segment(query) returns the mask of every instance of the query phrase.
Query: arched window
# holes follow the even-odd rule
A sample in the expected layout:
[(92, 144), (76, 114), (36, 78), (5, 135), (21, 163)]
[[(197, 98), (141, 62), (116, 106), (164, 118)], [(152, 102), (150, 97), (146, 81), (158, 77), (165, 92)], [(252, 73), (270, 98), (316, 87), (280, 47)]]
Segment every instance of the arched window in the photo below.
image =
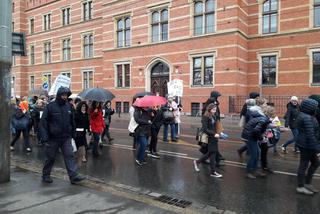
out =
[(277, 32), (278, 24), (278, 0), (267, 0), (263, 2), (262, 9), (262, 33), (265, 34), (271, 33), (275, 33)]
[(209, 33), (213, 33), (215, 30), (215, 0), (209, 0), (205, 1), (196, 1), (194, 5), (194, 34), (196, 35), (200, 35)]
[(123, 18), (118, 20), (117, 23), (117, 46), (120, 47), (130, 46), (131, 36), (131, 24), (130, 19), (129, 17), (125, 17)]
[(168, 10), (166, 9), (162, 9), (164, 10), (154, 11), (152, 14), (152, 21), (151, 25), (152, 31), (152, 42), (167, 41), (168, 39)]

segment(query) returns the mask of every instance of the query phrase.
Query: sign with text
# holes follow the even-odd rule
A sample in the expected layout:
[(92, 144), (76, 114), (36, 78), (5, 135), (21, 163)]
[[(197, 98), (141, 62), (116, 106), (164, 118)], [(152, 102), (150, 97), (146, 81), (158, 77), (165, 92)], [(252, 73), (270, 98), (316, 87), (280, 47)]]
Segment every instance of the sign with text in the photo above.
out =
[(167, 83), (168, 91), (168, 95), (182, 97), (183, 95), (183, 80), (177, 79), (175, 79)]
[(56, 95), (57, 92), (60, 87), (68, 87), (68, 88), (70, 87), (71, 79), (68, 77), (64, 75), (60, 75), (62, 74), (58, 75), (53, 84), (48, 94), (50, 95), (48, 96)]

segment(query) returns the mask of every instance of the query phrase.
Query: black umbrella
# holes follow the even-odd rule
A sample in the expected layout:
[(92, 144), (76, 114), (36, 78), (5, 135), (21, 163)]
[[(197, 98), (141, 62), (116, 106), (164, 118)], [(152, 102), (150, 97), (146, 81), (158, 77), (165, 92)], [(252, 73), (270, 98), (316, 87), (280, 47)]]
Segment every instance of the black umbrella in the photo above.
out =
[(139, 98), (149, 95), (154, 95), (150, 92), (146, 91), (145, 92), (141, 92), (137, 93), (132, 97), (134, 98), (136, 98), (141, 97)]
[(111, 101), (115, 96), (113, 93), (108, 90), (101, 88), (90, 88), (81, 92), (78, 96), (85, 100), (89, 100), (93, 101), (102, 102)]

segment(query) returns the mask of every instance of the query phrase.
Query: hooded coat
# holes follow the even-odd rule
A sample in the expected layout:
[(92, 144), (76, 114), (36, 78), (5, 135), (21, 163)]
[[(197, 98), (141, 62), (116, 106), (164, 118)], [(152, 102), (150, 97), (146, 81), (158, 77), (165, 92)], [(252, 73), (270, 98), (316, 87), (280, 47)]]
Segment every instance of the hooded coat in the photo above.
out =
[(208, 105), (212, 103), (216, 105), (217, 107), (217, 109), (215, 115), (216, 120), (220, 120), (220, 111), (218, 97), (222, 96), (221, 95), (221, 93), (217, 91), (212, 91), (210, 95), (210, 99), (209, 97), (208, 99), (204, 105), (202, 109), (202, 114), (203, 116), (205, 112)]
[(48, 104), (45, 108), (42, 117), (40, 121), (41, 137), (44, 143), (50, 140), (65, 140), (69, 138), (74, 138), (75, 130), (74, 119), (71, 106), (69, 103), (61, 98), (62, 95), (65, 94), (68, 96), (72, 95), (70, 89), (65, 87), (60, 87), (57, 92), (56, 99)]
[[(245, 103), (242, 108), (241, 112), (240, 113), (240, 119), (242, 116), (246, 116), (246, 115), (248, 108), (246, 103)], [(257, 92), (251, 92), (249, 95), (249, 99), (254, 99), (260, 96), (261, 95)]]
[(294, 129), (297, 128), (296, 120), (299, 114), (300, 108), (298, 104), (297, 105), (293, 105), (290, 101), (287, 105), (287, 111), (285, 115), (285, 126), (288, 127), (289, 125), (290, 129)]
[(315, 150), (320, 151), (319, 134), (319, 125), (314, 115), (316, 111), (318, 106), (318, 102), (312, 99), (307, 99), (303, 101), (302, 102), (300, 106), (300, 113), (297, 118), (297, 127), (299, 131), (297, 142), (298, 147), (300, 147), (306, 149)]

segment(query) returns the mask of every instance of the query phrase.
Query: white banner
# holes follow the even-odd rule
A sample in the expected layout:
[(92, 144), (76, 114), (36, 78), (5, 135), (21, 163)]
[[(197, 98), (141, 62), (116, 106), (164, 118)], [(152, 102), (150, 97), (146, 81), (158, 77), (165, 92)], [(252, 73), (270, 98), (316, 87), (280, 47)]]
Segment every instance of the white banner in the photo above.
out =
[(49, 96), (56, 95), (57, 92), (60, 87), (67, 87), (69, 88), (71, 83), (71, 79), (68, 77), (64, 75), (60, 74), (61, 75), (58, 75), (50, 89), (49, 94), (48, 92)]
[(183, 95), (183, 80), (177, 79), (175, 79), (167, 83), (168, 91), (168, 95), (182, 97)]

